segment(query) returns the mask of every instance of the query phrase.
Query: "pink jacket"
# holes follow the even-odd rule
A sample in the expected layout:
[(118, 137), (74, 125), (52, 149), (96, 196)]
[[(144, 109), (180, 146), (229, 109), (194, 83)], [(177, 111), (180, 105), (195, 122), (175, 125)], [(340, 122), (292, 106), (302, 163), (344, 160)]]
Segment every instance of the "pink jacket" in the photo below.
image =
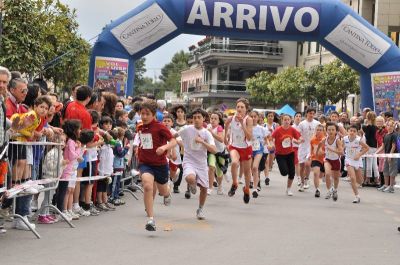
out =
[(77, 145), (75, 141), (71, 139), (68, 139), (64, 151), (64, 159), (69, 161), (62, 174), (61, 179), (69, 179), (73, 172), (76, 171), (79, 164), (77, 160), (80, 157), (82, 157), (82, 153), (81, 148)]

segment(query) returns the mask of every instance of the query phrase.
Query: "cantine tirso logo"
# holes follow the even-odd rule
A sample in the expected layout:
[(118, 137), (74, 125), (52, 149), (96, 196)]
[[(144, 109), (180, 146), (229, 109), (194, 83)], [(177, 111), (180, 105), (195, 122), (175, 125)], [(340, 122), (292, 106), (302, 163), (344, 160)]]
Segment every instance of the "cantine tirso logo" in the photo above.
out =
[(383, 54), (383, 51), (378, 47), (374, 45), (374, 38), (362, 30), (354, 26), (348, 24), (344, 24), (342, 28), (343, 32), (348, 36), (348, 40), (353, 44), (362, 50), (368, 53), (373, 54)]
[(141, 18), (140, 18), (125, 29), (123, 31), (120, 35), (120, 39), (127, 40), (134, 37), (135, 38), (140, 38), (147, 34), (156, 28), (162, 23), (164, 16), (163, 14), (155, 14), (157, 15), (150, 16), (148, 15)]

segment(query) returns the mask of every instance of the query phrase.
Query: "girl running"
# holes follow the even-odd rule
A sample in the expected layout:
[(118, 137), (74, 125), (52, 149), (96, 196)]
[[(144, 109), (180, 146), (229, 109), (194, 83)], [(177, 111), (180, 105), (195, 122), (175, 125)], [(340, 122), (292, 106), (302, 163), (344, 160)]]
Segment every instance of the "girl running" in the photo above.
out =
[(249, 203), (250, 197), (251, 164), (252, 150), (251, 142), (252, 136), (253, 120), (247, 114), (250, 107), (248, 99), (243, 98), (237, 99), (236, 110), (236, 114), (227, 120), (225, 127), (229, 132), (225, 134), (225, 144), (230, 146), (228, 147), (232, 161), (231, 168), (233, 183), (228, 194), (231, 198), (235, 193), (238, 186), (238, 174), (239, 166), (243, 169), (245, 180), (244, 195), (243, 199), (246, 204)]
[(325, 136), (325, 130), (324, 125), (320, 124), (316, 127), (315, 135), (312, 138), (310, 142), (311, 152), (311, 167), (313, 172), (314, 178), (314, 186), (316, 190), (315, 193), (315, 197), (318, 198), (320, 197), (320, 191), (319, 187), (320, 183), (320, 178), (322, 178), (324, 174), (325, 170), (324, 169), (324, 145), (320, 151), (319, 145), (322, 143)]
[[(269, 176), (269, 172), (272, 168), (274, 159), (275, 159), (275, 150), (273, 149), (271, 150), (269, 150), (269, 154), (266, 160), (265, 168), (264, 172), (266, 179), (265, 178), (265, 183), (268, 187), (270, 180)], [(279, 124), (275, 122), (274, 123), (275, 116), (274, 112), (268, 112), (267, 115), (267, 121), (265, 125), (266, 129), (268, 130), (270, 135), (271, 135), (276, 128), (279, 127)]]
[[(295, 168), (296, 178), (298, 182), (298, 186), (302, 185), (301, 184), (300, 169), (300, 167), (298, 159), (298, 149), (299, 145), (295, 143), (293, 143), (293, 148), (295, 152)], [(302, 120), (302, 113), (300, 112), (296, 112), (294, 117), (294, 121), (292, 127), (296, 129), (296, 130), (300, 132), (299, 125)]]

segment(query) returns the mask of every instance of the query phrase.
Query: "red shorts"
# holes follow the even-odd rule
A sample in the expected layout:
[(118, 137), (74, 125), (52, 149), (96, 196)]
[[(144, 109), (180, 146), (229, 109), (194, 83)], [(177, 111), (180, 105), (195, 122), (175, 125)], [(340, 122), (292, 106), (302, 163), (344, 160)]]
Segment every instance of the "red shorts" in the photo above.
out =
[(334, 160), (325, 159), (325, 162), (329, 163), (331, 166), (331, 170), (334, 171), (340, 171), (341, 167), (341, 163), (340, 159)]
[(228, 149), (229, 151), (236, 150), (239, 154), (241, 163), (243, 161), (247, 161), (251, 159), (252, 159), (252, 148), (253, 147), (249, 146), (246, 148), (238, 148), (230, 145)]
[(169, 167), (170, 171), (176, 172), (179, 167), (177, 166), (179, 165), (176, 165), (170, 161), (169, 162)]
[(294, 157), (295, 155), (294, 159), (294, 163), (295, 165), (299, 164), (298, 155), (298, 147), (293, 147), (294, 153)]

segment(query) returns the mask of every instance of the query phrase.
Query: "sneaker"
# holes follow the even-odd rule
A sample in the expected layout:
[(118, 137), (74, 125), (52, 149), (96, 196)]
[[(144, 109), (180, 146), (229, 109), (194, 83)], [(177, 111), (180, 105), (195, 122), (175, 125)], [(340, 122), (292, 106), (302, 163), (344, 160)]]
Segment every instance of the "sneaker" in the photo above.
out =
[(254, 190), (252, 193), (253, 198), (257, 198), (258, 196), (259, 195), (257, 190)]
[(189, 185), (189, 189), (192, 194), (195, 195), (197, 193), (197, 189), (196, 185)]
[(333, 201), (337, 201), (338, 197), (338, 195), (337, 190), (334, 190), (332, 194)]
[(230, 179), (228, 178), (226, 174), (223, 175), (223, 176), (226, 182), (229, 183), (230, 183)]
[(286, 192), (287, 196), (293, 196), (293, 191), (292, 193), (291, 189), (287, 189)]
[(215, 180), (213, 183), (213, 187), (216, 188), (218, 187), (218, 184)]
[(179, 194), (180, 193), (179, 186), (174, 186), (173, 189), (173, 193)]
[(212, 189), (207, 189), (207, 193), (208, 195), (212, 195)]
[(68, 213), (70, 212), (65, 211), (61, 214), (63, 214), (64, 218), (61, 219), (63, 220), (66, 221), (64, 220), (72, 221), (72, 218), (70, 214)]
[(224, 191), (222, 187), (223, 186), (219, 186), (217, 190), (217, 195), (224, 195)]
[(5, 226), (0, 225), (0, 234), (4, 234), (8, 231), (3, 227)]
[(78, 214), (78, 215), (87, 217), (90, 216), (90, 212), (85, 210), (81, 207), (77, 208), (75, 208), (73, 209), (73, 213)]
[(145, 229), (148, 231), (156, 231), (156, 227), (155, 222), (153, 219), (149, 219), (146, 224)]
[(239, 184), (243, 184), (243, 182), (242, 178), (239, 178)]
[(73, 213), (72, 209), (70, 212), (69, 210), (70, 217), (71, 215), (72, 220), (79, 220), (79, 218), (80, 218), (78, 214)]
[(299, 192), (304, 192), (304, 184), (301, 184), (299, 188), (298, 189)]
[(103, 202), (102, 204), (100, 204), (96, 207), (101, 211), (105, 211), (105, 212), (109, 211), (109, 208), (107, 207), (106, 206)]
[(388, 186), (383, 185), (376, 190), (380, 191), (384, 191), (387, 187)]
[(327, 198), (327, 200), (331, 198), (332, 196), (332, 192), (330, 191), (328, 191), (325, 197), (326, 200)]
[(388, 193), (394, 193), (394, 189), (393, 186), (390, 186), (386, 187), (383, 191), (383, 192)]
[(45, 215), (47, 219), (48, 219), (54, 222), (54, 223), (58, 222), (57, 216), (54, 214), (47, 214), (49, 215)]
[(249, 188), (252, 189), (253, 189), (253, 184), (254, 186), (253, 182), (250, 182), (250, 184)]
[(41, 224), (53, 224), (55, 221), (52, 219), (47, 218), (47, 216), (45, 215), (39, 215), (38, 219), (38, 223)]
[(315, 197), (318, 198), (320, 197), (320, 191), (317, 189), (315, 192)]
[(204, 220), (205, 218), (205, 216), (202, 208), (198, 208), (196, 212), (197, 219), (200, 220)]
[(245, 204), (248, 204), (250, 200), (250, 192), (248, 188), (247, 190), (244, 186), (243, 188), (243, 193), (244, 191), (243, 200)]
[(270, 185), (270, 179), (267, 177), (265, 180), (265, 185), (268, 186)]
[(29, 222), (27, 216), (24, 216), (23, 219), (28, 222), (28, 226), (20, 219), (19, 218), (15, 218), (13, 221), (13, 223), (12, 227), (18, 230), (30, 231), (30, 228), (34, 229), (36, 228), (35, 224)]
[(237, 186), (236, 185), (232, 185), (228, 193), (229, 198), (230, 197), (234, 196), (237, 189)]
[(99, 215), (99, 211), (93, 206), (95, 205), (91, 205), (90, 210), (89, 211), (91, 216), (98, 216)]
[(301, 177), (297, 177), (297, 186), (300, 186), (301, 184)]
[(112, 204), (116, 206), (120, 206), (121, 204), (121, 200), (119, 199), (114, 199), (113, 201), (112, 199)]
[(354, 204), (356, 204), (360, 203), (360, 197), (356, 196), (353, 201)]
[(191, 198), (191, 194), (189, 190), (188, 189), (185, 193), (185, 197), (186, 199), (190, 199)]
[(105, 206), (109, 209), (107, 210), (114, 211), (116, 210), (116, 207), (111, 203), (107, 202), (106, 204), (105, 202)]
[(32, 212), (36, 212), (38, 209), (38, 200), (32, 200), (31, 203), (31, 210)]
[(257, 191), (260, 192), (261, 190), (261, 185), (259, 180), (257, 187)]
[(171, 192), (168, 196), (164, 197), (164, 205), (166, 206), (170, 206), (171, 204), (172, 199), (171, 194)]
[(309, 182), (307, 179), (304, 184), (304, 189), (309, 189), (310, 187)]

